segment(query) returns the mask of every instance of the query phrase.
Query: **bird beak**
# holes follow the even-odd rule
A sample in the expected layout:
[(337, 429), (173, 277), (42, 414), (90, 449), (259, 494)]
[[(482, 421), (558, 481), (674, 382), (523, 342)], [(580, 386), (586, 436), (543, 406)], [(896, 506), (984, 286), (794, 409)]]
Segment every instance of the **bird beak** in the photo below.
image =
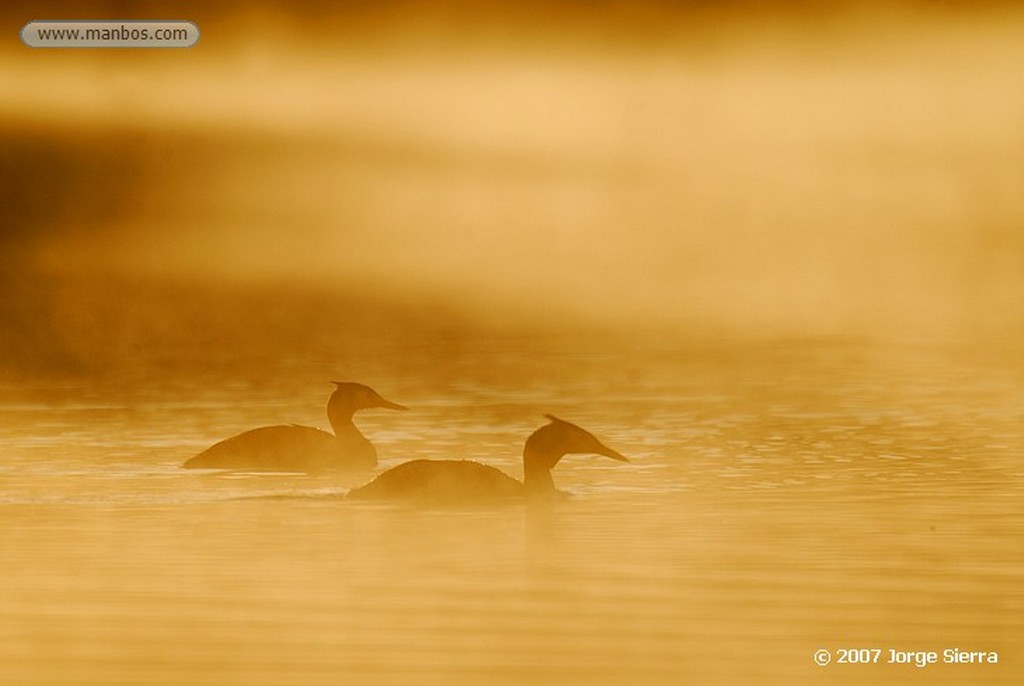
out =
[(620, 453), (598, 442), (598, 446), (592, 451), (596, 454), (608, 457), (618, 461), (629, 462), (631, 461), (629, 459)]
[(377, 407), (396, 410), (408, 411), (408, 407), (385, 399), (378, 394), (376, 399), (377, 403), (373, 406)]
[[(360, 384), (354, 384), (359, 386), (361, 396), (357, 401), (355, 409), (382, 408), (397, 410), (408, 410), (409, 408), (400, 404), (392, 402), (383, 398), (381, 395), (371, 388)], [(351, 385), (346, 382), (333, 381), (332, 383), (340, 389), (342, 386)]]

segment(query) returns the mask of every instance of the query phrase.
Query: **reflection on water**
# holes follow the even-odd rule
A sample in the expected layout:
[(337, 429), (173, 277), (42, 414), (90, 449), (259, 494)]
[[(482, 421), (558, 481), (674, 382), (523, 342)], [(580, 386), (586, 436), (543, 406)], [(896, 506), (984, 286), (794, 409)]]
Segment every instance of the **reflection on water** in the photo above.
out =
[[(515, 346), (480, 341), (479, 364), (436, 378), (428, 355), (407, 349), (402, 377), (372, 379), (414, 408), (409, 414), (363, 413), (358, 424), (379, 448), (383, 467), (417, 457), (476, 457), (519, 477), (521, 444), (546, 410), (581, 422), (634, 459), (629, 466), (585, 457), (561, 462), (555, 481), (577, 495), (544, 511), (517, 505), (448, 510), (347, 502), (339, 496), (366, 476), (226, 475), (182, 471), (180, 461), (216, 439), (270, 420), (319, 424), (327, 385), (310, 370), (262, 387), (240, 388), (197, 377), (107, 393), (85, 388), (5, 387), (0, 412), (5, 463), (0, 468), (0, 584), (0, 682), (16, 684), (380, 684), (807, 683), (1020, 683), (1024, 639), (1024, 514), (1020, 509), (1024, 370), (1018, 362), (930, 348), (875, 348), (846, 343), (736, 344), (520, 355)], [(997, 650), (999, 665), (814, 666), (811, 655), (821, 647)]]

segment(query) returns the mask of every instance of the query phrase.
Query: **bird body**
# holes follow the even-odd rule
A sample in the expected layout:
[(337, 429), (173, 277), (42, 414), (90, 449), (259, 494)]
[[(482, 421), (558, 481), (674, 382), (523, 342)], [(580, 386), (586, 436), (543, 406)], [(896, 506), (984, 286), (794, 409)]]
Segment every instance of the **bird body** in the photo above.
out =
[(520, 482), (493, 467), (469, 460), (415, 460), (401, 464), (383, 473), (367, 484), (348, 492), (351, 499), (406, 501), (446, 504), (468, 503), (516, 498), (543, 498), (557, 495), (550, 471), (564, 455), (572, 453), (592, 453), (628, 462), (628, 458), (606, 446), (590, 433), (574, 424), (546, 414), (551, 423), (537, 430), (527, 440), (523, 451), (524, 480)]
[(367, 484), (348, 493), (350, 498), (365, 499), (391, 499), (454, 502), (458, 501), (475, 502), (482, 500), (521, 497), (524, 492), (524, 484), (494, 467), (470, 460), (444, 460), (418, 459), (401, 464), (386, 472)]
[(327, 410), (334, 434), (313, 427), (294, 425), (277, 425), (256, 428), (218, 442), (184, 463), (182, 467), (192, 469), (199, 468), (256, 471), (280, 471), (313, 472), (342, 469), (370, 469), (377, 465), (377, 452), (371, 442), (362, 435), (352, 422), (354, 411), (375, 407), (405, 410), (404, 406), (386, 400), (370, 388), (361, 384), (335, 381), (336, 389), (329, 399)]
[(218, 442), (184, 464), (185, 468), (210, 468), (257, 471), (290, 471), (313, 472), (332, 469), (342, 462), (351, 469), (372, 469), (377, 463), (376, 451), (372, 444), (360, 434), (349, 441), (317, 428), (298, 425), (276, 425), (256, 428)]

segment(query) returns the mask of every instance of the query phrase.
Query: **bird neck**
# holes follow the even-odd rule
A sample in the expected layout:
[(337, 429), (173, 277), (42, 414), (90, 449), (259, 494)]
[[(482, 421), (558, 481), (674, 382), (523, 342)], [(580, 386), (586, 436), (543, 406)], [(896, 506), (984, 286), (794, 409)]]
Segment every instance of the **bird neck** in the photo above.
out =
[(352, 420), (353, 418), (354, 410), (339, 404), (329, 404), (327, 410), (328, 418), (331, 426), (336, 436), (340, 436), (354, 431), (358, 432)]
[(552, 469), (562, 456), (535, 451), (528, 448), (524, 451), (523, 461), (524, 467), (524, 487), (528, 493), (540, 493), (555, 492), (555, 487), (551, 473)]
[(533, 472), (526, 472), (524, 478), (524, 488), (528, 494), (550, 493), (556, 491), (550, 470), (537, 470)]

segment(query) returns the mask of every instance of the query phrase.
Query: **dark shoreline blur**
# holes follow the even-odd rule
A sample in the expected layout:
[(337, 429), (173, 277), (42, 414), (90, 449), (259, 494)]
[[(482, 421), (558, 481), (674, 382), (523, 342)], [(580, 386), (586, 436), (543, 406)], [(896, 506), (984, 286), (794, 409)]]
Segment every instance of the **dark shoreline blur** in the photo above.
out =
[[(1022, 19), (1012, 3), (757, 3), (446, 4), (292, 5), (288, 3), (94, 3), (90, 16), (175, 16), (199, 21), (203, 44), (182, 54), (35, 52), (17, 45), (0, 53), (17, 89), (0, 102), (0, 291), (0, 378), (139, 376), (175, 371), (280, 368), (281, 360), (386, 359), (420, 344), (442, 356), (470, 355), (475, 341), (500, 337), (524, 351), (671, 345), (692, 340), (758, 345), (786, 340), (927, 341), (971, 348), (1008, 347), (1024, 333), (1024, 245), (1020, 232), (1019, 90), (1007, 37)], [(14, 2), (0, 11), (10, 26), (36, 16), (37, 6)], [(78, 15), (81, 4), (52, 3), (48, 17)]]

